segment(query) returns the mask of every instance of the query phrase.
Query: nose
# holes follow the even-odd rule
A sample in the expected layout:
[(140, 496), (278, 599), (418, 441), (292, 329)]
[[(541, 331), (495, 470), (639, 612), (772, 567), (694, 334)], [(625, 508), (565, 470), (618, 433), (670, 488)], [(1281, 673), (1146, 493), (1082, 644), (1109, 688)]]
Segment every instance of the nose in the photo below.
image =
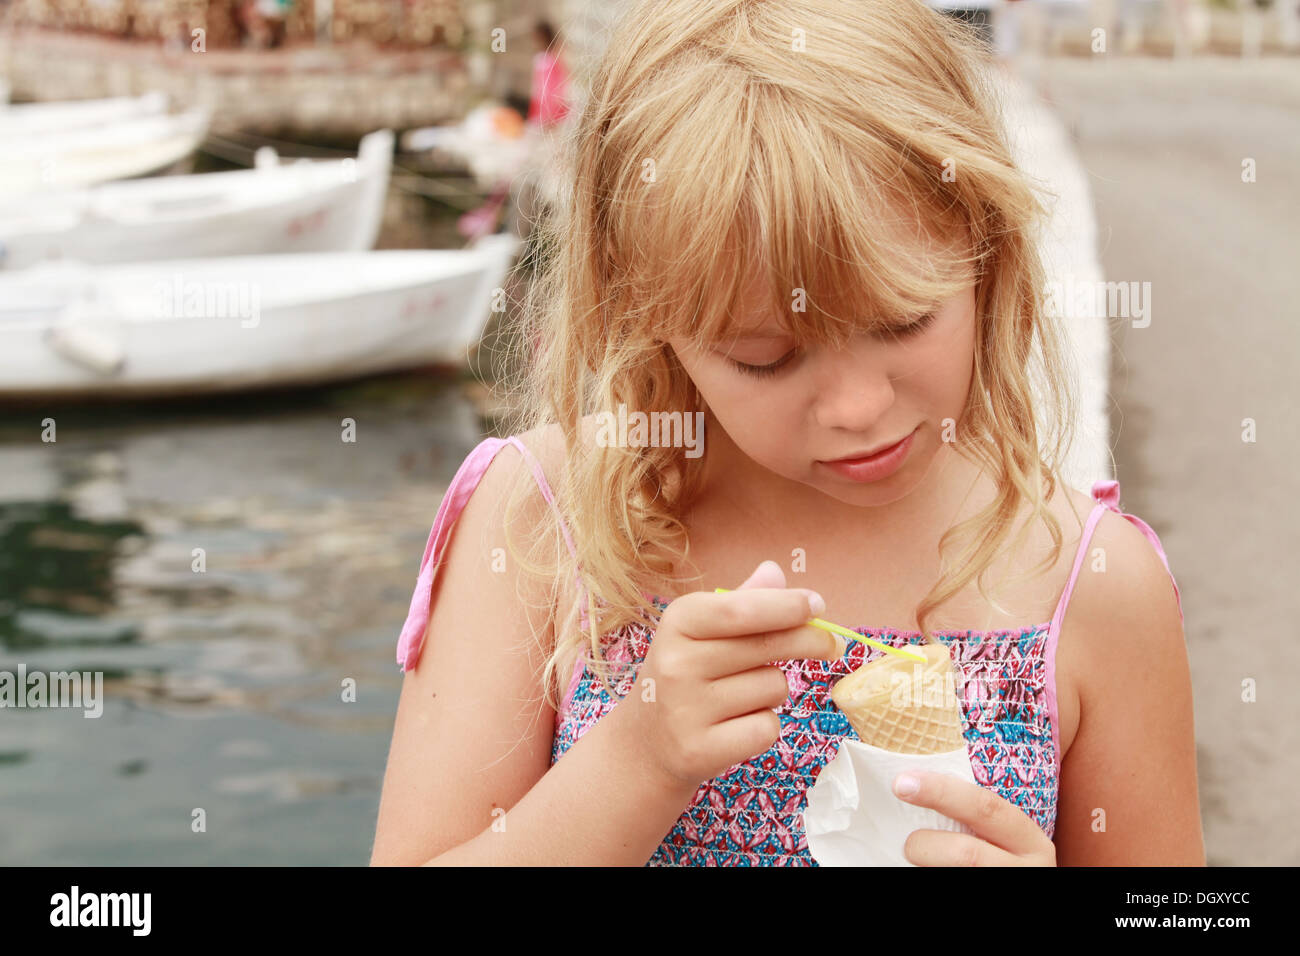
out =
[(827, 356), (819, 372), (815, 413), (817, 423), (821, 428), (849, 432), (866, 439), (895, 402), (895, 389), (880, 356), (871, 356), (869, 343), (865, 348), (851, 345), (837, 355)]

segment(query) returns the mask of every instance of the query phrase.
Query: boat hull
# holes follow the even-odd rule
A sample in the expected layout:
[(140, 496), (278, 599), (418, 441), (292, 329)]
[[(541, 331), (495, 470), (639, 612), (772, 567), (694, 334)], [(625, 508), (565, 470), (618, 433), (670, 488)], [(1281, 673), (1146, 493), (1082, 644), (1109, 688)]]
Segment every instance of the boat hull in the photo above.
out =
[[(0, 276), (0, 301), (24, 303), (0, 314), (0, 396), (24, 398), (214, 392), (330, 381), (431, 364), (464, 366), (481, 337), (517, 249), (514, 237), (492, 236), (477, 249), (461, 251), (406, 251), (214, 260), (192, 260), (100, 268), (89, 279), (92, 292), (67, 305), (41, 299), (58, 295), (29, 280), (22, 290), (11, 285), (29, 273)], [(350, 269), (362, 271), (350, 292), (339, 277)], [(282, 268), (267, 268), (267, 260), (292, 260)]]
[(323, 251), (359, 251), (372, 248), (380, 229), (391, 164), (393, 136), (383, 129), (364, 138), (358, 159), (275, 166), (270, 168), (136, 180), (0, 203), (0, 267), (19, 270), (49, 259), (69, 259), (99, 263)]
[(0, 198), (26, 195), (46, 190), (82, 187), (151, 173), (165, 169), (193, 152), (206, 135), (211, 113), (201, 108), (174, 115), (149, 115), (130, 118), (111, 126), (78, 128), (31, 136), (4, 137), (0, 144)]

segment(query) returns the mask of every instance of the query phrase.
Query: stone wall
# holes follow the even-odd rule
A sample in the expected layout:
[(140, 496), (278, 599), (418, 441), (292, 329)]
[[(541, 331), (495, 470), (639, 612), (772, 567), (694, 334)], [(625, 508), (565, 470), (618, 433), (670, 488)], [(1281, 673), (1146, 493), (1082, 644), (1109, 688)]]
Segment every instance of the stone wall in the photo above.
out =
[[(193, 29), (204, 29), (208, 50), (264, 44), (262, 25), (255, 0), (12, 0), (8, 16), (10, 25), (92, 33), (123, 38), (190, 43)], [(289, 44), (314, 43), (324, 39), (345, 42), (359, 40), (378, 44), (417, 47), (443, 46), (458, 48), (466, 36), (461, 0), (338, 0), (318, 4), (317, 0), (296, 0), (289, 6), (280, 40)]]
[(58, 100), (141, 94), (153, 90), (164, 90), (177, 106), (207, 105), (213, 108), (213, 133), (261, 133), (286, 137), (354, 139), (378, 127), (402, 129), (460, 119), (474, 95), (462, 53), (443, 49), (387, 51), (363, 44), (259, 50), (212, 50), (197, 54), (190, 49), (79, 34), (30, 29), (0, 34), (0, 75), (11, 81), (13, 100)]

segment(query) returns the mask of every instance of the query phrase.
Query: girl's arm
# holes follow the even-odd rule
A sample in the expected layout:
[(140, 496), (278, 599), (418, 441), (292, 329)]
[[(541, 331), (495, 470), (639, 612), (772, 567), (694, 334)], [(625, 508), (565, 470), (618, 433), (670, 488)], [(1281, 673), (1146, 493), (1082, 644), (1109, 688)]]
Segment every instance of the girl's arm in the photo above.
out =
[(1192, 693), (1185, 638), (1170, 576), (1147, 539), (1125, 519), (1107, 511), (1097, 526), (1092, 547), (1104, 549), (1106, 571), (1089, 571), (1086, 563), (1062, 628), (1058, 661), (1069, 659), (1077, 680), (1080, 715), (1076, 737), (1063, 757), (1055, 837), (1058, 865), (1125, 865), (1204, 866), (1206, 862), (1198, 798)]
[[(516, 593), (517, 577), (507, 550), (506, 573), (492, 571), (493, 549), (505, 547), (503, 514), (512, 469), (528, 469), (515, 449), (503, 449), (493, 460), (459, 516), (434, 584), (431, 619), (418, 665), (404, 676), (379, 811), (371, 865), (456, 864), (644, 864), (694, 795), (652, 777), (633, 740), (627, 739), (617, 706), (550, 768), (555, 711), (544, 700), (540, 683), (543, 654), (533, 633), (545, 633), (549, 649), (551, 621), (546, 613), (526, 608)], [(519, 512), (520, 523), (545, 520), (547, 506), (538, 493)], [(522, 436), (544, 465), (547, 458)], [(542, 605), (540, 596), (527, 594), (529, 604)]]

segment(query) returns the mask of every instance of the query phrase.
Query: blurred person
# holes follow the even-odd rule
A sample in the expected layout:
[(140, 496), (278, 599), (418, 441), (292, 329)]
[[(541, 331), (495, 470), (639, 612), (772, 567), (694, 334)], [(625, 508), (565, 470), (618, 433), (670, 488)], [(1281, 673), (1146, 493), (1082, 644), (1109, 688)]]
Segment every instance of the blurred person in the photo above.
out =
[[(535, 224), (552, 212), (547, 198), (555, 173), (555, 152), (557, 145), (553, 134), (570, 114), (569, 74), (559, 55), (559, 36), (549, 21), (542, 19), (535, 22), (532, 35), (535, 48), (530, 96), (526, 118), (526, 126), (533, 143), (529, 167), (517, 180), (510, 217), (511, 229), (523, 239), (533, 253), (537, 251), (531, 246)], [(531, 253), (525, 253), (524, 259), (531, 262)]]
[(547, 128), (556, 125), (569, 113), (569, 82), (568, 73), (556, 49), (557, 33), (547, 20), (538, 20), (534, 27), (533, 38), (536, 49), (533, 59), (532, 86), (527, 121)]
[(266, 26), (267, 34), (267, 46), (273, 49), (278, 48), (284, 44), (286, 37), (288, 16), (293, 5), (293, 0), (257, 0), (256, 7), (257, 12)]

